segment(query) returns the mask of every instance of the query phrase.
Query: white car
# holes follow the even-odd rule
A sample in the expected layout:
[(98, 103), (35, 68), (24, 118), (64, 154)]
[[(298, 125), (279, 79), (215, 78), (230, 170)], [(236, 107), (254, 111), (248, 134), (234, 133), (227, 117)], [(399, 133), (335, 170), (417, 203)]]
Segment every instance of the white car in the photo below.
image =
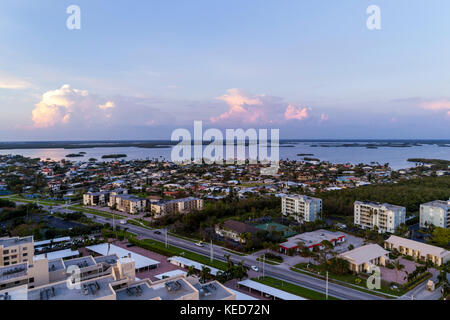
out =
[(194, 245), (196, 245), (200, 247), (204, 247), (203, 243), (202, 242), (198, 242)]
[(253, 265), (252, 267), (251, 265), (251, 269), (256, 272), (259, 272), (259, 268), (257, 266)]

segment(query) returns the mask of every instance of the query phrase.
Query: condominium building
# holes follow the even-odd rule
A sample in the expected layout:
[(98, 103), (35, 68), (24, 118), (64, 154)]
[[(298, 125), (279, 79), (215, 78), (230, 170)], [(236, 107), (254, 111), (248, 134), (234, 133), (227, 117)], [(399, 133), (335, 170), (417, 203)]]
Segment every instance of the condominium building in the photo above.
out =
[(190, 197), (185, 198), (172, 200), (164, 200), (156, 202), (151, 204), (151, 210), (155, 217), (161, 217), (168, 214), (182, 213), (182, 214), (191, 212), (195, 210), (203, 210), (203, 200), (198, 198)]
[(122, 194), (113, 195), (111, 194), (109, 199), (108, 206), (115, 209), (120, 211), (125, 212), (132, 214), (137, 214), (137, 213), (145, 211), (146, 207), (146, 200), (138, 197), (134, 195)]
[(7, 266), (20, 264), (25, 263), (32, 263), (33, 261), (34, 251), (33, 238), (34, 237), (30, 236), (21, 238), (20, 237), (6, 238), (0, 238), (0, 266)]
[(359, 226), (363, 229), (369, 229), (373, 230), (376, 226), (380, 234), (385, 232), (394, 233), (397, 227), (405, 223), (406, 209), (403, 207), (384, 203), (382, 204), (373, 202), (355, 201), (354, 206), (354, 224)]
[(319, 216), (322, 211), (322, 200), (318, 198), (315, 198), (304, 195), (290, 195), (282, 197), (282, 214), (285, 216), (292, 216), (298, 222), (311, 222), (316, 220)]
[(93, 192), (89, 192), (83, 195), (83, 204), (87, 206), (106, 206), (110, 200), (110, 196), (115, 195), (124, 194), (128, 194), (128, 189), (124, 189), (120, 188), (122, 189), (117, 189), (110, 191)]
[(437, 227), (450, 228), (450, 199), (446, 201), (438, 200), (426, 203), (420, 205), (420, 227), (424, 228), (425, 227), (433, 225)]
[(446, 263), (450, 260), (450, 251), (444, 249), (439, 247), (404, 238), (392, 235), (385, 242), (385, 248), (389, 250), (396, 250), (402, 254), (410, 256), (417, 260), (426, 261), (426, 260), (430, 261), (439, 266)]

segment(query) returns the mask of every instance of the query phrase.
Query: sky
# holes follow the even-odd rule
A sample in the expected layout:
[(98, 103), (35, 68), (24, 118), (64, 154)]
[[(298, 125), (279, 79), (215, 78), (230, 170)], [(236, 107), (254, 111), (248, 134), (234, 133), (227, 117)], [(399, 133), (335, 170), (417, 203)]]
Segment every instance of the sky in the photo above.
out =
[[(0, 141), (169, 139), (175, 128), (193, 129), (193, 121), (203, 121), (203, 128), (257, 128), (280, 129), (280, 138), (313, 139), (450, 139), (450, 124), (450, 2), (446, 0), (277, 0), (150, 0), (146, 1), (60, 0), (1, 0), (0, 8)], [(371, 4), (380, 7), (381, 30), (368, 30), (366, 23), (370, 15), (366, 11)], [(80, 29), (70, 30), (65, 23), (70, 16), (66, 11), (71, 4), (80, 7)]]

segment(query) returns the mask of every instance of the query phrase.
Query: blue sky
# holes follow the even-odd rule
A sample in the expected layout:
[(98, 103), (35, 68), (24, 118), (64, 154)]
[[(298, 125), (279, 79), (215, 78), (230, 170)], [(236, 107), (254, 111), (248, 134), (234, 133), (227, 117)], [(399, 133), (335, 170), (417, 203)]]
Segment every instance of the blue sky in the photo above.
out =
[[(135, 139), (169, 139), (172, 129), (182, 127), (191, 128), (194, 120), (203, 120), (205, 127), (231, 128), (250, 127), (281, 129), (280, 136), (286, 138), (450, 138), (450, 21), (450, 1), (389, 0), (298, 0), (262, 1), (258, 0), (100, 1), (45, 1), (3, 0), (0, 4), (0, 140)], [(73, 3), (81, 7), (81, 30), (67, 30), (66, 25), (66, 8)], [(366, 7), (374, 4), (381, 8), (381, 30), (369, 31), (366, 26)]]

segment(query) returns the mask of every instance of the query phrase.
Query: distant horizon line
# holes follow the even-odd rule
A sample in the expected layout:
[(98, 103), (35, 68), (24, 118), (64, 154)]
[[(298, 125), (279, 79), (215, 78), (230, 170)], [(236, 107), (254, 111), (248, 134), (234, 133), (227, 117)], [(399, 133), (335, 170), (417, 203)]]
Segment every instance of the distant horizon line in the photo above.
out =
[[(450, 139), (438, 138), (321, 138), (300, 139), (298, 138), (280, 138), (279, 141), (282, 142), (351, 142), (364, 142), (371, 141), (375, 142), (382, 141), (393, 141), (412, 142), (423, 141), (430, 142), (437, 141), (441, 142), (446, 141), (450, 142)], [(165, 143), (169, 142), (172, 143), (176, 143), (180, 141), (174, 141), (167, 139), (123, 139), (125, 140), (117, 139), (87, 139), (85, 140), (20, 140), (0, 141), (0, 144), (25, 143), (83, 143), (87, 142), (94, 143), (123, 143), (142, 142)]]

